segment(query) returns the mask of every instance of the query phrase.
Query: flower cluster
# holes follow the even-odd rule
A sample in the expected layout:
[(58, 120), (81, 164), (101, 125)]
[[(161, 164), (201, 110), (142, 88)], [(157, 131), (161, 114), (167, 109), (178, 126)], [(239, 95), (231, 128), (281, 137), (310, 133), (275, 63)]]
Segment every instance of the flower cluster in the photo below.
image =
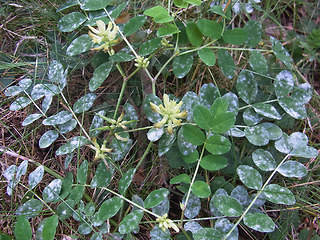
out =
[(176, 232), (179, 232), (179, 230), (178, 226), (174, 223), (173, 222), (172, 220), (168, 219), (167, 220), (167, 216), (169, 215), (165, 214), (163, 216), (156, 219), (157, 222), (159, 222), (159, 227), (164, 231), (169, 228), (173, 228)]
[(98, 29), (96, 29), (90, 26), (88, 26), (91, 31), (88, 32), (88, 34), (92, 39), (93, 42), (99, 44), (103, 43), (99, 47), (92, 49), (95, 50), (99, 50), (104, 49), (102, 50), (107, 51), (111, 48), (110, 47), (118, 43), (120, 39), (116, 39), (117, 33), (119, 29), (119, 27), (115, 25), (110, 21), (107, 28), (105, 24), (102, 20), (98, 20), (96, 23), (98, 27)]
[(186, 111), (180, 112), (180, 107), (181, 107), (183, 103), (181, 100), (178, 104), (174, 101), (169, 99), (168, 94), (164, 94), (163, 98), (164, 104), (164, 106), (161, 104), (158, 106), (153, 103), (150, 102), (151, 107), (152, 111), (156, 112), (162, 115), (163, 117), (161, 121), (153, 125), (155, 126), (153, 127), (160, 128), (165, 124), (168, 123), (168, 127), (167, 132), (171, 134), (173, 133), (173, 127), (180, 126), (182, 120), (180, 119), (178, 120), (177, 118), (184, 118), (188, 115)]
[(91, 141), (92, 141), (93, 145), (90, 145), (90, 149), (91, 147), (95, 152), (95, 158), (94, 158), (95, 160), (100, 159), (105, 159), (105, 154), (108, 153), (113, 152), (111, 151), (113, 150), (106, 147), (107, 142), (106, 141), (100, 146), (97, 141), (95, 137), (93, 137)]
[(147, 68), (149, 64), (149, 60), (146, 58), (138, 56), (135, 60), (136, 63), (135, 64), (136, 67), (139, 68)]

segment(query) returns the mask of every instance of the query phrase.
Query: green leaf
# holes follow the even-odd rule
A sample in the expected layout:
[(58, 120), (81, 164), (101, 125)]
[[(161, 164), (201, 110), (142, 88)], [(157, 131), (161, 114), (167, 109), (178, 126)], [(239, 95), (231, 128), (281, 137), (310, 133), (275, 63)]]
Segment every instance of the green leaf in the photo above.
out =
[(200, 180), (196, 180), (191, 187), (191, 189), (194, 195), (201, 198), (206, 198), (210, 196), (211, 192), (210, 187), (207, 183)]
[(75, 204), (73, 200), (69, 199), (65, 200), (67, 201), (63, 201), (62, 204), (61, 202), (57, 208), (56, 213), (59, 218), (59, 219), (64, 220), (69, 218), (72, 214), (74, 210)]
[(151, 54), (152, 53), (161, 46), (161, 39), (159, 38), (154, 38), (152, 39), (142, 43), (140, 47), (139, 54), (141, 56), (146, 56)]
[(194, 118), (197, 125), (199, 127), (208, 131), (210, 129), (212, 125), (213, 117), (209, 109), (206, 107), (202, 105), (197, 105), (194, 109)]
[(263, 75), (267, 75), (268, 73), (268, 65), (266, 60), (260, 51), (256, 50), (253, 50), (251, 53), (250, 60), (249, 58), (249, 63), (252, 69), (256, 72)]
[(199, 152), (196, 150), (195, 150), (192, 152), (193, 153), (187, 156), (182, 156), (182, 158), (186, 163), (191, 164), (197, 162), (197, 161), (199, 158)]
[(39, 141), (39, 147), (42, 148), (46, 148), (50, 146), (59, 136), (59, 133), (57, 131), (53, 130), (48, 130), (50, 131), (45, 132), (41, 137)]
[(43, 204), (40, 200), (36, 199), (31, 199), (19, 206), (15, 212), (16, 215), (20, 216), (24, 216), (30, 218), (36, 217), (37, 216), (41, 213), (43, 208)]
[(245, 110), (243, 114), (243, 119), (246, 125), (251, 126), (255, 125), (262, 121), (263, 117), (257, 113), (257, 112), (253, 110), (255, 109), (249, 108)]
[(153, 17), (155, 22), (158, 23), (165, 23), (170, 22), (174, 20), (174, 18), (170, 16), (168, 12), (164, 7), (160, 6), (155, 6), (155, 7), (148, 9), (144, 11), (144, 15), (148, 16)]
[(152, 142), (156, 142), (157, 141), (161, 138), (164, 133), (164, 129), (162, 128), (152, 128), (148, 131), (147, 136), (148, 140)]
[(172, 239), (170, 237), (170, 233), (168, 229), (167, 229), (164, 231), (156, 225), (150, 232), (150, 236), (152, 240), (168, 240)]
[(94, 45), (91, 38), (90, 38), (88, 34), (85, 34), (80, 36), (71, 42), (66, 51), (67, 55), (72, 56), (74, 56), (90, 50), (93, 46)]
[(205, 136), (203, 132), (200, 129), (193, 125), (187, 124), (182, 127), (184, 136), (187, 140), (188, 141), (194, 145), (198, 145), (198, 146), (203, 144), (205, 140)]
[(201, 46), (203, 38), (202, 40), (202, 36), (203, 37), (200, 31), (197, 26), (197, 24), (193, 22), (189, 22), (186, 27), (186, 32), (189, 39), (192, 45), (197, 47)]
[(42, 180), (44, 173), (44, 167), (42, 166), (38, 166), (34, 171), (29, 174), (28, 181), (29, 188), (32, 189)]
[(60, 199), (59, 196), (61, 190), (62, 182), (60, 179), (56, 179), (52, 181), (51, 181), (49, 185), (47, 185), (43, 191), (42, 195), (44, 202), (48, 203), (51, 202), (55, 202), (55, 201)]
[(169, 191), (165, 188), (159, 188), (161, 189), (157, 189), (151, 192), (144, 201), (144, 205), (146, 209), (151, 208), (156, 206), (166, 199), (168, 197), (169, 193)]
[(203, 48), (199, 50), (198, 51), (198, 55), (201, 60), (208, 66), (214, 66), (216, 61), (216, 58), (214, 53), (211, 49), (207, 48)]
[(73, 114), (68, 111), (64, 110), (59, 112), (58, 113), (47, 118), (43, 120), (42, 124), (45, 125), (54, 125), (63, 124), (67, 122), (73, 118)]
[(280, 166), (277, 170), (280, 174), (286, 177), (294, 177), (301, 178), (307, 175), (308, 171), (305, 166), (301, 163), (296, 161), (288, 160)]
[(116, 215), (118, 211), (119, 211), (123, 204), (123, 200), (118, 197), (113, 197), (113, 198), (106, 200), (102, 203), (98, 211), (93, 215), (92, 220), (93, 226), (101, 226), (106, 220), (111, 218), (115, 215)]
[(82, 0), (82, 4), (80, 6), (82, 10), (88, 11), (92, 11), (102, 9), (104, 8), (112, 2), (111, 0), (98, 0), (100, 1), (92, 0)]
[(152, 94), (148, 94), (145, 98), (143, 102), (143, 109), (145, 114), (149, 121), (153, 122), (151, 123), (156, 123), (160, 121), (162, 118), (162, 117), (159, 113), (152, 111), (150, 103), (153, 103), (158, 106), (163, 102), (156, 96)]
[(76, 113), (82, 113), (88, 111), (92, 106), (96, 98), (96, 94), (92, 93), (88, 93), (90, 94), (87, 94), (76, 101), (73, 106), (73, 111)]
[(221, 240), (223, 236), (222, 236), (221, 232), (216, 229), (210, 228), (203, 228), (193, 234), (193, 236), (194, 240)]
[(92, 229), (92, 227), (88, 224), (90, 223), (84, 222), (80, 224), (77, 230), (79, 234), (83, 235), (87, 235), (91, 233)]
[(127, 189), (130, 185), (135, 174), (136, 170), (135, 168), (132, 168), (128, 170), (121, 178), (119, 182), (118, 188), (121, 195), (125, 195), (125, 193)]
[(248, 104), (249, 104), (255, 101), (258, 91), (258, 86), (254, 76), (251, 72), (246, 71), (242, 71), (239, 75), (237, 79), (236, 88), (239, 95), (243, 100), (245, 102)]
[(112, 62), (106, 62), (102, 64), (94, 70), (93, 76), (90, 81), (89, 84), (89, 89), (92, 93), (93, 92), (98, 89), (105, 80), (109, 75), (112, 68), (113, 64)]
[(252, 158), (256, 166), (258, 166), (261, 170), (266, 171), (271, 171), (275, 169), (277, 165), (276, 162), (271, 153), (262, 149), (256, 149), (252, 154)]
[(63, 199), (64, 199), (68, 196), (72, 189), (73, 179), (73, 174), (70, 172), (68, 172), (62, 181), (62, 186), (60, 194), (60, 198)]
[(184, 173), (182, 174), (181, 174), (175, 177), (170, 180), (170, 184), (175, 184), (183, 182), (183, 183), (187, 183), (187, 184), (191, 182), (191, 177), (185, 173)]
[(76, 149), (79, 148), (88, 143), (88, 139), (86, 137), (82, 136), (75, 136), (77, 137), (73, 137), (70, 141), (63, 145), (58, 148), (56, 152), (56, 155), (62, 155), (67, 154), (72, 152)]
[(295, 198), (291, 191), (286, 188), (280, 186), (276, 184), (270, 184), (266, 186), (263, 193), (267, 199), (267, 200), (276, 204), (280, 204), (293, 205), (295, 204)]
[(5, 95), (9, 97), (13, 97), (20, 94), (23, 90), (20, 86), (11, 86), (7, 88), (6, 89), (4, 93)]
[(110, 61), (113, 62), (117, 63), (120, 62), (127, 62), (132, 60), (136, 57), (133, 55), (132, 55), (129, 53), (125, 51), (119, 51), (119, 52), (109, 57)]
[(87, 20), (86, 16), (83, 14), (79, 12), (71, 12), (60, 19), (57, 26), (59, 31), (64, 32), (70, 32), (76, 29), (83, 23)]
[[(162, 216), (167, 213), (167, 215), (170, 209), (170, 203), (168, 198), (165, 199), (165, 200), (160, 203), (160, 204), (155, 207), (152, 208), (152, 212), (160, 216)], [(143, 201), (142, 202), (143, 204)]]
[(29, 125), (38, 119), (42, 117), (42, 114), (32, 114), (30, 115), (24, 119), (23, 123), (22, 121), (22, 126), (26, 126)]
[(272, 46), (273, 53), (274, 53), (278, 60), (279, 59), (287, 68), (292, 69), (293, 67), (293, 61), (290, 55), (287, 51), (277, 39), (271, 36), (270, 39)]
[(17, 99), (12, 103), (11, 102), (10, 108), (9, 106), (10, 111), (17, 111), (22, 109), (29, 105), (31, 103), (32, 103), (31, 99), (27, 98), (29, 97), (20, 97)]
[(221, 24), (220, 24), (217, 22), (207, 19), (201, 19), (197, 22), (197, 26), (200, 31), (203, 35), (212, 39), (218, 39), (221, 37), (223, 29), (222, 28)]
[(160, 139), (159, 142), (159, 148), (158, 150), (159, 156), (163, 156), (164, 154), (168, 152), (174, 143), (176, 139), (176, 135), (174, 131), (172, 134), (170, 134), (167, 132), (166, 131)]
[[(227, 235), (232, 228), (233, 228), (234, 224), (230, 222), (227, 218), (222, 218), (220, 219), (216, 220), (214, 228), (220, 232), (224, 234), (224, 236), (222, 236), (222, 239)], [(232, 232), (227, 239), (230, 240), (238, 240), (239, 234), (238, 228), (236, 227)]]
[(103, 235), (102, 231), (100, 232), (96, 232), (91, 235), (90, 240), (103, 240), (103, 236), (102, 233)]
[(200, 6), (201, 4), (201, 0), (183, 0), (186, 2), (193, 5)]
[(231, 13), (229, 9), (225, 14), (223, 7), (222, 9), (222, 6), (218, 5), (215, 5), (208, 11), (210, 11), (224, 17), (225, 18), (231, 20)]
[(244, 27), (244, 28), (248, 34), (248, 38), (245, 43), (248, 47), (253, 48), (254, 48), (258, 45), (261, 40), (262, 30), (262, 26), (260, 22), (255, 20), (251, 20), (247, 21)]
[(60, 134), (65, 134), (73, 130), (77, 125), (77, 121), (74, 119), (72, 119), (70, 120), (65, 123), (57, 125)]
[(253, 189), (258, 190), (262, 187), (262, 177), (260, 173), (255, 169), (249, 166), (245, 165), (240, 165), (237, 169), (237, 173), (240, 179), (244, 184), (246, 186), (249, 188)]
[(246, 30), (243, 28), (234, 28), (236, 29), (229, 30), (225, 30), (225, 32), (223, 34), (223, 40), (227, 43), (234, 45), (240, 45), (246, 42), (248, 38), (248, 34)]
[(303, 83), (293, 89), (292, 96), (291, 94), (292, 99), (296, 99), (294, 100), (301, 103), (308, 103), (311, 99), (313, 95), (313, 93), (312, 86), (308, 83)]
[(143, 216), (144, 212), (140, 210), (135, 210), (137, 211), (132, 211), (130, 214), (126, 215), (120, 223), (119, 226), (119, 232), (122, 234), (126, 234), (131, 232), (135, 230), (138, 226)]
[(15, 223), (14, 234), (16, 240), (30, 240), (32, 237), (32, 232), (31, 227), (29, 222), (25, 216), (21, 216), (17, 217), (17, 222)]
[(181, 154), (185, 156), (192, 154), (195, 149), (196, 149), (196, 145), (190, 143), (184, 135), (184, 129), (183, 127), (178, 130), (177, 138), (177, 142), (178, 148)]
[(192, 67), (193, 63), (193, 55), (191, 54), (182, 54), (184, 55), (180, 55), (173, 60), (173, 71), (174, 75), (178, 78), (182, 78), (186, 76), (188, 74)]
[(231, 146), (231, 144), (229, 140), (225, 137), (218, 134), (212, 136), (207, 140), (206, 149), (207, 150), (211, 153), (215, 155), (220, 155), (226, 153), (230, 150)]
[(228, 106), (227, 111), (230, 112), (234, 113), (236, 116), (238, 113), (239, 103), (237, 95), (231, 92), (229, 92), (225, 94), (221, 97), (224, 99), (225, 99), (228, 104)]
[(270, 217), (262, 213), (249, 213), (247, 214), (246, 214), (243, 220), (245, 224), (246, 225), (250, 228), (257, 231), (262, 232), (273, 232), (275, 229), (275, 225)]
[(245, 128), (244, 130), (246, 138), (247, 138), (250, 143), (256, 146), (263, 146), (268, 144), (269, 142), (269, 135), (267, 131), (263, 126), (263, 125), (260, 124), (255, 126)]
[[(67, 72), (59, 61), (54, 60), (50, 62), (50, 63), (48, 71), (48, 79), (52, 82), (59, 84), (59, 89), (61, 90), (65, 87), (67, 78)], [(60, 91), (56, 91), (53, 84), (39, 84), (41, 85), (48, 86), (47, 88), (49, 91), (50, 89), (52, 93), (49, 92), (48, 94), (58, 94), (59, 92)], [(39, 92), (39, 89), (36, 89), (36, 92)], [(45, 92), (42, 94), (47, 95)], [(53, 85), (53, 86), (49, 86), (52, 85)]]
[(53, 240), (55, 238), (56, 230), (58, 223), (58, 219), (57, 215), (52, 215), (54, 216), (49, 217), (45, 223), (42, 231), (42, 235), (43, 239), (49, 240)]
[(226, 112), (227, 112), (228, 107), (228, 103), (227, 100), (221, 97), (219, 97), (215, 99), (213, 104), (210, 109), (210, 111), (214, 117), (215, 116), (217, 115), (224, 114)]
[(85, 185), (87, 180), (88, 166), (88, 161), (86, 160), (84, 160), (78, 168), (77, 173), (77, 180), (79, 184), (84, 185)]
[(169, 36), (180, 32), (180, 31), (176, 25), (174, 24), (165, 23), (162, 27), (159, 27), (157, 32), (156, 35), (158, 38), (166, 36)]
[(205, 169), (211, 171), (216, 171), (221, 169), (227, 166), (228, 165), (228, 161), (225, 157), (217, 155), (208, 155), (201, 159), (200, 166)]
[(184, 0), (174, 0), (173, 2), (175, 6), (179, 7), (180, 8), (186, 8), (190, 5)]
[(240, 202), (243, 207), (243, 208), (247, 208), (250, 204), (252, 199), (249, 195), (245, 187), (241, 185), (238, 185), (232, 190), (230, 196), (236, 199)]
[(123, 31), (125, 35), (126, 36), (127, 36), (131, 35), (139, 30), (145, 23), (147, 19), (146, 17), (147, 16), (139, 15), (130, 19), (125, 25)]
[[(195, 217), (199, 214), (201, 207), (201, 205), (200, 198), (196, 196), (192, 193), (190, 193), (188, 202), (185, 210), (184, 215), (186, 217), (189, 219), (191, 219)], [(182, 204), (185, 204), (185, 202), (187, 194), (183, 197), (182, 202)]]
[(213, 104), (215, 99), (219, 97), (220, 95), (219, 91), (217, 87), (211, 83), (207, 84), (203, 84), (200, 90), (199, 96), (199, 100), (197, 104), (197, 105), (200, 103), (208, 108), (211, 108), (212, 104)]
[(60, 91), (57, 85), (53, 84), (38, 84), (34, 86), (31, 93), (31, 96), (34, 101), (40, 99), (41, 97), (50, 95), (51, 96), (59, 94)]
[(212, 123), (212, 132), (217, 133), (224, 133), (231, 129), (231, 127), (235, 124), (236, 118), (234, 114), (234, 113), (229, 112), (225, 112), (218, 115), (214, 115), (214, 117)]
[(77, 0), (68, 0), (66, 1), (60, 5), (58, 9), (55, 11), (60, 12), (64, 10), (73, 6), (79, 5), (81, 3)]
[(278, 98), (287, 97), (289, 93), (293, 90), (295, 81), (293, 76), (291, 72), (287, 70), (284, 70), (277, 74), (274, 82), (274, 86), (275, 92)]
[(306, 118), (307, 116), (306, 107), (305, 109), (304, 103), (299, 102), (295, 102), (297, 101), (291, 97), (287, 97), (285, 98), (281, 98), (279, 101), (279, 105), (292, 117), (296, 119), (300, 119), (301, 120)]
[(53, 96), (51, 95), (46, 95), (42, 102), (42, 103), (41, 107), (43, 112), (46, 113), (49, 109), (51, 105), (53, 98)]
[(236, 67), (234, 62), (233, 59), (228, 51), (223, 49), (218, 49), (218, 62), (220, 69), (225, 77), (229, 79), (232, 79), (234, 76)]
[(199, 104), (199, 98), (196, 93), (189, 91), (183, 96), (182, 100), (183, 104), (180, 109), (181, 111), (186, 110), (188, 114), (187, 115), (186, 120), (190, 122), (194, 122), (193, 111), (194, 107)]
[(214, 206), (225, 216), (230, 217), (237, 217), (241, 215), (242, 213), (242, 207), (240, 203), (235, 198), (225, 195), (219, 195), (215, 197), (213, 201)]
[(110, 148), (113, 149), (112, 153), (111, 153), (113, 161), (118, 161), (123, 159), (126, 155), (130, 149), (132, 145), (132, 139), (129, 139), (129, 133), (125, 132), (119, 132), (118, 134), (120, 137), (128, 139), (128, 141), (122, 141), (115, 138), (113, 138), (111, 143)]
[(270, 140), (277, 140), (281, 138), (283, 133), (281, 129), (281, 128), (274, 124), (269, 122), (264, 122), (259, 125), (261, 125), (267, 130), (268, 134)]
[(270, 104), (260, 103), (256, 103), (252, 105), (255, 111), (259, 114), (263, 116), (268, 118), (280, 120), (281, 118), (280, 114), (277, 111), (275, 107)]

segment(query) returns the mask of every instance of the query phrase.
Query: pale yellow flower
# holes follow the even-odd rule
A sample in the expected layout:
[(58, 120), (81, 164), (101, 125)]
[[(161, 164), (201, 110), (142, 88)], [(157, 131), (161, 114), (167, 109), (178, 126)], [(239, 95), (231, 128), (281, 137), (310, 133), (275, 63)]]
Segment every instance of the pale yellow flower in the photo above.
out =
[(99, 44), (103, 44), (98, 47), (93, 49), (95, 50), (99, 50), (103, 49), (104, 51), (108, 51), (111, 46), (115, 45), (119, 41), (116, 38), (119, 27), (115, 25), (110, 21), (107, 28), (105, 24), (101, 19), (96, 22), (98, 29), (91, 27), (93, 26), (88, 26), (91, 31), (88, 32), (88, 35), (93, 39), (91, 40), (95, 43)]
[(168, 219), (167, 218), (168, 214), (167, 213), (162, 216), (163, 217), (159, 217), (155, 220), (158, 222), (159, 222), (159, 226), (162, 230), (163, 232), (164, 230), (165, 233), (166, 229), (172, 228), (177, 232), (179, 232), (179, 228), (178, 227), (172, 220)]
[(155, 126), (153, 127), (160, 128), (165, 124), (168, 123), (168, 130), (167, 128), (168, 133), (172, 134), (173, 132), (173, 128), (181, 125), (181, 119), (176, 119), (179, 118), (185, 118), (187, 115), (187, 111), (180, 112), (180, 108), (184, 102), (180, 101), (177, 105), (176, 101), (170, 100), (169, 101), (169, 96), (165, 93), (163, 97), (164, 106), (161, 104), (158, 106), (153, 103), (150, 102), (151, 107), (152, 111), (156, 112), (162, 115), (163, 117), (161, 121), (153, 125)]

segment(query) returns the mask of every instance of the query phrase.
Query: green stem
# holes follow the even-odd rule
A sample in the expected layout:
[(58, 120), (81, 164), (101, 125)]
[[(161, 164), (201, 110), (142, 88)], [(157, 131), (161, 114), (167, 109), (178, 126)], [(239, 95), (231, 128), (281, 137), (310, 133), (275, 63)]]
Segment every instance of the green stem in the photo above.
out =
[(226, 240), (231, 234), (236, 227), (237, 227), (248, 212), (258, 198), (264, 190), (265, 188), (269, 183), (281, 165), (288, 159), (290, 155), (286, 155), (276, 168), (271, 174), (262, 187), (257, 193), (257, 194), (254, 198), (250, 204), (240, 217), (238, 220), (233, 226), (230, 230), (225, 236), (223, 239), (224, 240)]
[[(182, 227), (183, 221), (184, 213), (186, 209), (189, 199), (191, 193), (191, 189), (196, 177), (199, 170), (200, 164), (201, 161), (203, 156), (206, 145), (206, 144), (208, 137), (208, 133), (202, 149), (201, 154), (198, 160), (196, 168), (191, 182), (190, 185), (186, 198), (184, 205), (184, 209), (182, 209), (182, 210), (181, 216), (180, 223)], [(210, 133), (210, 130), (209, 131)]]
[(135, 169), (137, 170), (142, 163), (145, 158), (149, 152), (151, 147), (153, 143), (153, 142), (150, 141), (147, 147), (147, 148), (139, 161)]

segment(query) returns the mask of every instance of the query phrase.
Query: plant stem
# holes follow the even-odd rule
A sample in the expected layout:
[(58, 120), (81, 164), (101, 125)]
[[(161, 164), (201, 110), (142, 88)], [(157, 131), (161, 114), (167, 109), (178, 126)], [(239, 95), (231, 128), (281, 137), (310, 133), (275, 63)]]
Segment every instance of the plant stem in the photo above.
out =
[[(184, 205), (184, 209), (182, 210), (180, 222), (181, 228), (182, 226), (184, 213), (188, 203), (191, 192), (191, 189), (197, 175), (200, 165), (200, 163), (202, 159), (204, 152), (206, 144), (208, 137), (208, 133), (202, 149), (201, 154), (198, 160), (196, 168), (191, 182), (190, 185), (186, 198)], [(210, 133), (210, 130), (209, 131)]]

